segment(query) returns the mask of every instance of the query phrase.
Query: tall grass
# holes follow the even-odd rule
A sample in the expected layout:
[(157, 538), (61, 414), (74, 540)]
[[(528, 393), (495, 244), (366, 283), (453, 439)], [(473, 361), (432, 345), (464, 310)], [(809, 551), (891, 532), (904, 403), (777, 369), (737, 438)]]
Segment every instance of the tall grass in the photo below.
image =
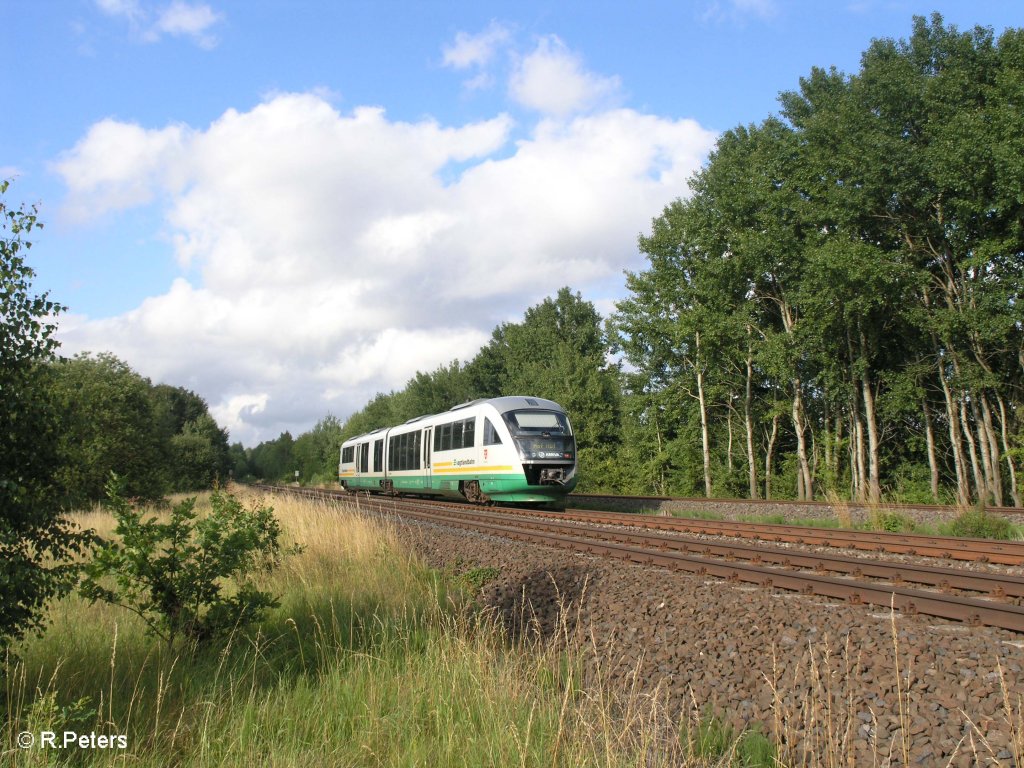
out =
[[(276, 497), (269, 499), (285, 529), (283, 540), (304, 546), (261, 586), (281, 596), (280, 604), (259, 627), (240, 629), (217, 647), (168, 651), (166, 645), (146, 635), (141, 620), (117, 608), (70, 597), (50, 607), (50, 626), (43, 635), (27, 639), (2, 663), (0, 765), (165, 766), (565, 766), (857, 766), (915, 759), (907, 735), (907, 716), (925, 697), (898, 666), (898, 730), (889, 734), (880, 720), (863, 721), (863, 705), (854, 699), (860, 661), (854, 648), (831, 649), (826, 642), (780, 664), (765, 681), (769, 702), (764, 734), (736, 732), (694, 697), (681, 709), (663, 686), (643, 678), (641, 658), (623, 684), (612, 650), (602, 646), (565, 605), (555, 638), (542, 639), (525, 610), (511, 631), (494, 615), (472, 607), (472, 596), (494, 571), (480, 568), (461, 576), (429, 570), (401, 544), (396, 531), (383, 523), (315, 501)], [(18, 749), (16, 739), (22, 731), (126, 736), (126, 749)], [(998, 720), (1018, 765), (1024, 752), (1022, 703), (998, 670), (1006, 707)], [(972, 740), (961, 748), (993, 763), (1003, 746), (990, 743), (967, 719)], [(114, 524), (99, 510), (82, 515), (82, 523), (109, 535)], [(894, 625), (892, 641), (898, 659), (900, 651)]]
[[(624, 692), (599, 680), (584, 683), (583, 659), (564, 622), (561, 642), (545, 642), (527, 632), (514, 644), (494, 615), (471, 609), (457, 582), (421, 565), (387, 525), (314, 501), (277, 497), (269, 500), (285, 530), (284, 540), (304, 547), (261, 585), (281, 596), (280, 605), (259, 627), (241, 628), (218, 647), (169, 649), (146, 634), (142, 621), (122, 609), (69, 597), (51, 606), (47, 632), (23, 642), (3, 662), (3, 725), (0, 734), (0, 762), (14, 767), (59, 764), (168, 766), (337, 765), (367, 766), (594, 765), (678, 765), (730, 760), (735, 744), (702, 753), (683, 739), (661, 693)], [(127, 749), (20, 749), (13, 745), (22, 731), (88, 734), (126, 737)], [(114, 525), (101, 510), (82, 514), (81, 523), (109, 536)]]

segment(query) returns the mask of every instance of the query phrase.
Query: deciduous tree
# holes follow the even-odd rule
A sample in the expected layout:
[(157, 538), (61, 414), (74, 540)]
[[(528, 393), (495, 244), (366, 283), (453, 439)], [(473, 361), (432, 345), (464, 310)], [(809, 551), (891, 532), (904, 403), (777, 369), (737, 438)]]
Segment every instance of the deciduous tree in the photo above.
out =
[(32, 242), (27, 238), (39, 224), (35, 207), (10, 208), (4, 198), (10, 183), (0, 180), (0, 400), (0, 622), (0, 646), (38, 624), (44, 602), (68, 587), (73, 570), (66, 560), (83, 547), (87, 540), (60, 511), (54, 476), (57, 461), (58, 419), (47, 382), (47, 364), (54, 358), (58, 345), (54, 335), (57, 316), (64, 308), (44, 293), (36, 294), (31, 286), (36, 273), (25, 261)]

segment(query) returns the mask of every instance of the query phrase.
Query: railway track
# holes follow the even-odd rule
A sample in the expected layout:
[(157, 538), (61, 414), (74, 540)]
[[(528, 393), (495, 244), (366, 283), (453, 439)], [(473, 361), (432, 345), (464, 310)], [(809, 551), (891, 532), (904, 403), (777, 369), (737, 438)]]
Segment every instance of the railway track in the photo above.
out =
[[(629, 504), (640, 508), (669, 503), (682, 503), (713, 509), (720, 507), (735, 508), (747, 508), (751, 515), (761, 514), (766, 508), (787, 506), (809, 511), (818, 510), (829, 512), (838, 505), (826, 500), (787, 500), (765, 499), (713, 498), (594, 494), (574, 492), (568, 496), (569, 502), (586, 503)], [(883, 503), (876, 508), (894, 512), (946, 514), (956, 512), (957, 508), (949, 505), (931, 504)], [(983, 506), (983, 512), (1015, 518), (1024, 518), (1024, 508), (1009, 506)], [(839, 505), (849, 510), (868, 511), (874, 509), (873, 505), (857, 502), (843, 502)]]
[[(568, 510), (558, 514), (562, 518), (587, 522), (633, 526), (647, 529), (763, 540), (771, 542), (851, 549), (887, 553), (1024, 566), (1024, 542), (849, 530), (814, 528), (805, 526), (675, 518), (627, 513), (606, 513), (581, 510)], [(523, 510), (502, 510), (511, 514), (524, 514)]]
[[(753, 524), (723, 523), (719, 521), (686, 521), (607, 513), (543, 513), (518, 509), (479, 508), (458, 503), (362, 496), (358, 503), (369, 511), (534, 543), (757, 585), (840, 599), (848, 602), (894, 608), (906, 613), (926, 615), (1024, 632), (1024, 576), (916, 563), (897, 563), (830, 553), (743, 543), (722, 543), (681, 535), (695, 532), (689, 523), (698, 522), (697, 534), (723, 536), (722, 530), (749, 530)], [(1024, 544), (868, 533), (863, 535), (862, 548), (927, 556), (960, 558), (1021, 565), (1024, 561)], [(803, 529), (796, 534), (804, 545), (849, 547), (864, 532), (846, 531), (820, 532), (827, 542), (823, 545), (815, 534)], [(353, 498), (342, 492), (308, 489), (263, 487), (270, 490), (328, 499)], [(656, 532), (635, 530), (640, 523)], [(766, 526), (771, 529), (796, 526)]]

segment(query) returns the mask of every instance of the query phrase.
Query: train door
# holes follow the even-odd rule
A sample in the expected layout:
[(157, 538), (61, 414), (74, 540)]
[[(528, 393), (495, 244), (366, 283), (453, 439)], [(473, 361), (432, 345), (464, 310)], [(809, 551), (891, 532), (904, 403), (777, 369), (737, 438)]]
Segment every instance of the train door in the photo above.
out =
[(431, 459), (432, 447), (432, 427), (428, 427), (424, 430), (423, 453), (424, 481), (426, 489), (432, 487), (432, 463)]

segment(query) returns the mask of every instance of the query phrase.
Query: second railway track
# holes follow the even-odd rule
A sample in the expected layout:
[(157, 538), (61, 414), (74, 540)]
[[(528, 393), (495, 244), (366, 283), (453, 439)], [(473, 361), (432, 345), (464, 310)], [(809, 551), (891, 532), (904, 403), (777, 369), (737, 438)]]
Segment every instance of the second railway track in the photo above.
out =
[[(395, 514), (437, 524), (551, 546), (758, 585), (896, 609), (911, 614), (921, 614), (1024, 632), (1024, 576), (918, 563), (895, 562), (753, 544), (712, 542), (679, 534), (751, 537), (756, 533), (750, 527), (769, 528), (756, 538), (939, 557), (955, 557), (1016, 565), (1024, 564), (1024, 543), (879, 534), (858, 538), (855, 531), (814, 531), (794, 526), (760, 526), (714, 521), (692, 521), (627, 514), (587, 513), (543, 513), (518, 509), (497, 511), (460, 504), (382, 497), (362, 497), (360, 504), (378, 513)], [(323, 498), (352, 497), (342, 492), (291, 488), (267, 489)], [(635, 530), (635, 526), (656, 529), (656, 533)], [(928, 589), (910, 588), (908, 584), (925, 585)]]

